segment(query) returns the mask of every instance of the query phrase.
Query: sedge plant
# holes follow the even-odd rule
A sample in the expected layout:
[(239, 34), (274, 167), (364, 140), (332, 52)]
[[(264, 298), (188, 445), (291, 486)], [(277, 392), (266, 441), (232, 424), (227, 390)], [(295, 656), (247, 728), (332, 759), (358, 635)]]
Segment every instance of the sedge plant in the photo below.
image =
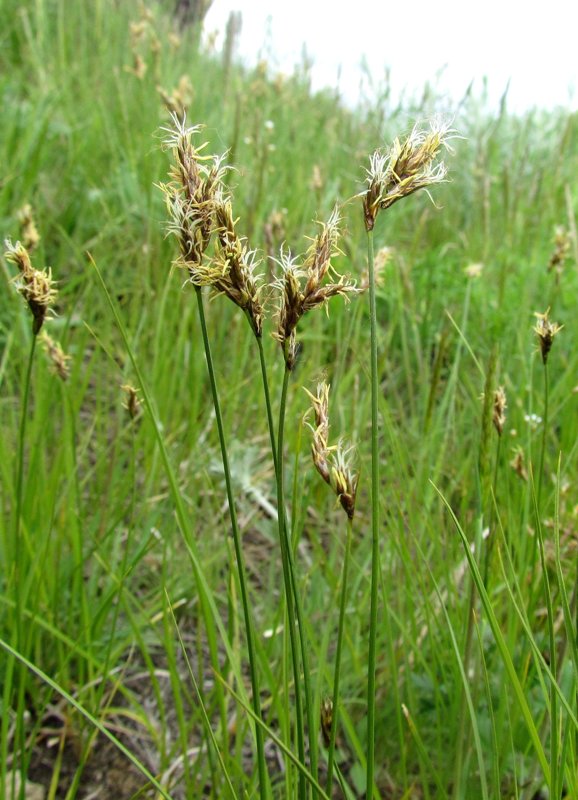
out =
[[(262, 312), (257, 290), (252, 279), (252, 262), (246, 258), (247, 252), (243, 250), (235, 265), (238, 269), (231, 278), (231, 271), (226, 269), (230, 264), (230, 260), (225, 263), (225, 268), (205, 260), (204, 256), (215, 229), (215, 209), (222, 186), (224, 170), (221, 158), (201, 156), (201, 149), (192, 145), (191, 136), (199, 131), (198, 127), (187, 127), (185, 118), (181, 121), (174, 115), (174, 128), (168, 129), (165, 145), (173, 150), (175, 163), (170, 173), (171, 183), (161, 186), (166, 197), (171, 219), (169, 230), (178, 237), (180, 253), (176, 263), (187, 271), (190, 282), (194, 284), (219, 438), (243, 609), (251, 679), (253, 709), (257, 719), (261, 720), (260, 691), (253, 622), (250, 610), (241, 536), (238, 524), (220, 403), (205, 316), (202, 289), (204, 285), (212, 286), (231, 295), (247, 314), (255, 331), (260, 331)], [(262, 728), (256, 724), (255, 731), (260, 798), (266, 798), (268, 785)], [(222, 229), (221, 238), (227, 237)], [(249, 284), (253, 292), (247, 291)]]
[(448, 148), (448, 140), (453, 132), (448, 124), (431, 123), (429, 130), (415, 127), (403, 142), (396, 139), (391, 147), (384, 152), (377, 150), (370, 156), (370, 166), (366, 169), (368, 186), (361, 194), (366, 232), (369, 275), (370, 333), (371, 409), (371, 508), (372, 530), (370, 615), (367, 684), (367, 771), (366, 775), (367, 797), (373, 796), (375, 767), (375, 723), (376, 691), (375, 687), (379, 567), (380, 513), (380, 469), (378, 403), (380, 378), (378, 368), (377, 314), (373, 231), (378, 213), (417, 191), (446, 180), (447, 170), (445, 163), (437, 159), (441, 151)]

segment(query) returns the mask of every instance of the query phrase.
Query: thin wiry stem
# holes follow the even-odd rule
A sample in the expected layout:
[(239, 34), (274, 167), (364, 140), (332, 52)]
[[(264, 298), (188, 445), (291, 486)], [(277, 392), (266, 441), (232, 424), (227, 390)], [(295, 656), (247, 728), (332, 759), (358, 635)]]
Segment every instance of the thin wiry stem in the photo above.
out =
[[(317, 778), (318, 772), (318, 765), (316, 731), (313, 719), (313, 709), (308, 652), (305, 637), (304, 617), (300, 597), (296, 583), (294, 558), (293, 553), (289, 540), (288, 526), (284, 502), (278, 509), (278, 514), (283, 516), (282, 524), (284, 533), (281, 537), (281, 522), (279, 524), (281, 551), (285, 586), (287, 592), (286, 574), (289, 578), (290, 588), (288, 600), (288, 616), (290, 612), (289, 602), (294, 603), (294, 610), (291, 614), (289, 625), (296, 618), (300, 642), (307, 721), (309, 732), (310, 765), (312, 774)], [(278, 481), (279, 465), (282, 461), (282, 450), (277, 448), (271, 404), (267, 372), (264, 356), (262, 338), (256, 337), (258, 342), (261, 368), (270, 437), (275, 473)], [(285, 377), (287, 384), (284, 388), (285, 398), (291, 371), (285, 369)], [(294, 663), (294, 679), (297, 686), (299, 673), (295, 671), (296, 663)], [(286, 412), (283, 406), (283, 419)]]
[(333, 777), (334, 759), (336, 735), (338, 725), (341, 661), (347, 589), (348, 572), (352, 537), (353, 520), (349, 517), (347, 527), (346, 544), (342, 571), (340, 603), (337, 640), (334, 671), (333, 692), (332, 702), (333, 706), (333, 711), (327, 762), (326, 793), (331, 796)]
[(24, 482), (24, 455), (27, 423), (29, 412), (29, 402), (32, 370), (36, 345), (37, 336), (33, 334), (26, 372), (19, 434), (17, 469), (15, 506), (14, 529), (14, 577), (16, 597), (17, 631), (18, 647), (22, 645), (21, 615), (22, 609), (20, 598), (22, 565), (21, 560), (22, 553), (21, 538), (21, 530)]
[[(252, 618), (249, 609), (249, 601), (246, 583), (244, 561), (240, 534), (238, 526), (227, 450), (219, 399), (207, 329), (201, 287), (195, 287), (200, 321), (213, 401), (220, 445), (234, 546), (235, 550), (248, 648), (250, 675), (251, 679), (253, 708), (256, 716), (261, 720), (260, 694)], [(264, 751), (263, 734), (261, 727), (256, 724), (255, 729), (259, 777), (260, 795), (263, 799), (267, 797), (267, 788), (268, 784)]]
[[(32, 371), (36, 346), (37, 336), (35, 332), (32, 338), (25, 379), (21, 418), (19, 433), (15, 511), (14, 546), (14, 567), (13, 576), (15, 592), (16, 636), (16, 649), (24, 653), (24, 638), (23, 619), (24, 611), (21, 591), (23, 576), (23, 569), (22, 556), (23, 552), (21, 531), (24, 477), (24, 456)], [(23, 665), (19, 663), (18, 667), (19, 673), (17, 681), (19, 685), (17, 704), (17, 718), (20, 722), (17, 727), (17, 751), (20, 755), (22, 769), (25, 769), (26, 751), (24, 717), (27, 680), (27, 673)]]
[(370, 308), (370, 327), (371, 399), (372, 478), (371, 487), (372, 546), (371, 557), (371, 586), (367, 694), (367, 794), (368, 799), (373, 796), (375, 761), (375, 688), (378, 590), (379, 572), (379, 461), (378, 438), (378, 394), (379, 388), (377, 350), (377, 323), (373, 233), (370, 229), (367, 233), (368, 241), (369, 292)]
[[(290, 371), (286, 366), (284, 375), (279, 414), (279, 421), (277, 443), (277, 465), (276, 478), (278, 513), (278, 525), (282, 563), (285, 595), (287, 606), (287, 612), (295, 688), (295, 695), (298, 755), (301, 762), (305, 766), (303, 710), (301, 691), (301, 682), (299, 666), (299, 647), (295, 630), (294, 591), (294, 577), (290, 566), (291, 550), (285, 516), (283, 453), (285, 414)], [(305, 800), (306, 794), (305, 778), (300, 771), (299, 780), (299, 800)]]
[(543, 364), (544, 370), (544, 401), (543, 424), (540, 457), (538, 477), (538, 489), (537, 493), (538, 507), (540, 507), (542, 492), (544, 470), (546, 443), (548, 428), (549, 400), (549, 388), (548, 363), (546, 359)]

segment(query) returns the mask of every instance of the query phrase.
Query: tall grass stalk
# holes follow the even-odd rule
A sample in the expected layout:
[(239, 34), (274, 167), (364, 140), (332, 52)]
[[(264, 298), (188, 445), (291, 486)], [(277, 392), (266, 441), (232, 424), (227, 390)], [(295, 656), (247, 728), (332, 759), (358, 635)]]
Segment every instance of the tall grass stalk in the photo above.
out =
[[(280, 543), (285, 597), (287, 605), (287, 620), (289, 629), (291, 654), (293, 669), (294, 680), (296, 723), (296, 733), (299, 759), (305, 766), (305, 745), (303, 711), (303, 701), (301, 693), (301, 674), (299, 660), (300, 650), (296, 632), (296, 616), (298, 597), (298, 593), (295, 589), (295, 579), (290, 538), (286, 522), (284, 480), (284, 431), (287, 397), (290, 375), (290, 370), (285, 366), (279, 411), (276, 464), (277, 462), (276, 477), (278, 529)], [(300, 771), (299, 778), (299, 797), (304, 800), (306, 795), (306, 787), (304, 774)], [(313, 730), (309, 729), (310, 738), (314, 735)], [(307, 714), (309, 721), (310, 710), (308, 706)], [(299, 625), (302, 636), (303, 626)]]
[(348, 518), (345, 549), (341, 579), (341, 581), (338, 628), (334, 670), (332, 699), (333, 709), (330, 733), (330, 738), (327, 759), (326, 793), (331, 796), (335, 752), (336, 734), (338, 729), (340, 694), (340, 683), (342, 660), (342, 650), (344, 631), (345, 612), (347, 600), (347, 587), (353, 524), (353, 520)]
[(15, 499), (14, 522), (13, 576), (16, 602), (16, 639), (18, 648), (22, 646), (22, 614), (23, 608), (21, 600), (21, 593), (23, 576), (22, 571), (24, 565), (22, 561), (23, 549), (22, 540), (29, 538), (22, 530), (22, 518), (25, 448), (27, 422), (30, 410), (29, 406), (32, 372), (36, 347), (37, 335), (32, 334), (30, 348), (25, 375), (20, 424), (19, 428), (16, 489)]
[(545, 553), (539, 502), (532, 483), (532, 493), (536, 526), (536, 535), (539, 551), (544, 597), (546, 604), (546, 611), (549, 647), (549, 663), (551, 672), (550, 687), (550, 760), (551, 784), (551, 795), (556, 798), (560, 797), (559, 776), (559, 744), (557, 687), (558, 674), (557, 653), (555, 629), (555, 618)]
[[(312, 776), (318, 779), (318, 759), (316, 729), (314, 724), (308, 649), (305, 638), (306, 634), (300, 593), (296, 581), (295, 566), (284, 499), (279, 505), (279, 494), (280, 488), (284, 498), (284, 477), (281, 473), (283, 461), (283, 446), (278, 446), (274, 425), (267, 368), (261, 336), (255, 336), (258, 345), (259, 357), (268, 426), (276, 483), (278, 506), (278, 526), (287, 611), (296, 699), (297, 729), (303, 726), (303, 715), (300, 711), (301, 698), (299, 674), (299, 653), (296, 649), (297, 642), (292, 629), (296, 618), (299, 636), (307, 721), (309, 733), (309, 753)], [(290, 375), (290, 371), (285, 368), (278, 428), (280, 435), (284, 430), (285, 411)], [(254, 333), (254, 328), (249, 318), (249, 323)], [(304, 751), (304, 740), (301, 744)], [(297, 733), (299, 747), (299, 733)]]
[[(195, 285), (195, 290), (213, 402), (220, 445), (231, 525), (233, 536), (247, 641), (250, 675), (251, 679), (253, 708), (257, 718), (261, 719), (260, 691), (257, 658), (255, 647), (253, 622), (249, 608), (249, 602), (241, 537), (238, 525), (227, 449), (210, 345), (207, 328), (201, 287)], [(263, 800), (268, 796), (268, 782), (262, 730), (258, 724), (255, 728), (260, 796)]]
[(379, 566), (379, 477), (378, 412), (379, 390), (377, 332), (376, 293), (375, 279), (373, 230), (368, 230), (367, 235), (369, 282), (371, 398), (371, 517), (372, 522), (371, 557), (371, 576), (367, 686), (367, 756), (366, 789), (368, 798), (374, 795), (375, 754), (375, 704), (377, 621)]
[(547, 445), (547, 440), (549, 420), (549, 383), (548, 364), (547, 360), (543, 364), (543, 373), (544, 383), (543, 388), (544, 392), (543, 399), (543, 414), (542, 433), (540, 449), (538, 478), (537, 497), (538, 508), (541, 508), (541, 501), (544, 475), (545, 453)]

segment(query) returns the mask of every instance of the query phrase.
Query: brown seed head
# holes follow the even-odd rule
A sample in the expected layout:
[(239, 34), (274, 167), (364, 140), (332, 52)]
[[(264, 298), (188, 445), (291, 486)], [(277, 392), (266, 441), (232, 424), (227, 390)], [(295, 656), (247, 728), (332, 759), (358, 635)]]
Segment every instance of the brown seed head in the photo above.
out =
[(6, 251), (5, 256), (6, 260), (17, 265), (20, 273), (15, 279), (18, 290), (25, 299), (33, 316), (33, 334), (37, 335), (41, 329), (49, 309), (54, 302), (58, 293), (54, 286), (51, 270), (38, 270), (32, 267), (29, 253), (19, 241), (14, 246), (8, 238), (5, 242)]
[(523, 450), (518, 446), (514, 451), (513, 459), (509, 463), (509, 465), (522, 481), (527, 481), (528, 477), (528, 473), (525, 464), (525, 459)]
[(21, 242), (23, 247), (30, 253), (37, 247), (41, 237), (36, 226), (32, 208), (30, 204), (25, 204), (18, 212), (17, 216), (21, 229)]
[(52, 370), (63, 382), (68, 379), (70, 372), (69, 362), (71, 361), (71, 357), (64, 352), (60, 344), (52, 339), (44, 330), (40, 337), (44, 349), (50, 359), (52, 366)]
[(338, 497), (340, 503), (350, 520), (354, 518), (355, 508), (356, 497), (359, 475), (352, 470), (349, 455), (349, 450), (343, 449), (342, 442), (339, 442), (336, 448), (335, 454), (333, 459), (332, 480), (331, 484)]
[(447, 173), (446, 165), (442, 162), (434, 163), (442, 147), (449, 149), (448, 141), (455, 132), (446, 124), (431, 122), (429, 130), (422, 130), (415, 126), (409, 136), (402, 143), (397, 137), (387, 152), (375, 151), (370, 158), (370, 167), (366, 170), (368, 188), (360, 194), (363, 199), (365, 224), (368, 231), (373, 229), (378, 211), (389, 207), (399, 200), (427, 186), (445, 181)]
[(506, 396), (503, 387), (499, 387), (494, 393), (493, 412), (492, 421), (500, 437), (502, 434), (506, 420), (506, 416), (505, 412), (507, 407)]
[(332, 488), (349, 519), (353, 519), (354, 514), (358, 479), (358, 475), (352, 471), (349, 456), (350, 450), (346, 450), (341, 441), (335, 446), (329, 446), (329, 418), (328, 414), (329, 392), (329, 385), (324, 382), (319, 382), (316, 396), (305, 389), (310, 398), (315, 419), (315, 425), (309, 425), (313, 433), (312, 450), (312, 457), (315, 468), (327, 484)]
[(129, 384), (121, 385), (121, 388), (126, 395), (125, 401), (123, 403), (123, 407), (128, 413), (131, 419), (135, 419), (141, 414), (141, 403), (138, 397), (138, 390)]
[(571, 244), (570, 235), (563, 226), (557, 226), (555, 230), (554, 239), (554, 248), (548, 264), (548, 272), (556, 270), (557, 276), (561, 275), (566, 260), (569, 254)]
[(324, 697), (320, 707), (320, 721), (323, 740), (326, 747), (330, 746), (332, 726), (333, 726), (333, 701), (331, 697)]
[(200, 130), (200, 126), (187, 127), (185, 118), (180, 119), (172, 113), (174, 127), (161, 129), (168, 135), (163, 142), (164, 146), (173, 150), (175, 163), (170, 173), (171, 181), (167, 184), (161, 184), (160, 188), (164, 192), (171, 220), (167, 230), (176, 236), (179, 242), (180, 256), (176, 265), (188, 269), (190, 280), (196, 285), (205, 285), (210, 284), (212, 272), (203, 265), (203, 256), (209, 244), (214, 224), (214, 208), (215, 196), (219, 189), (226, 171), (222, 156), (202, 156), (201, 152), (205, 145), (195, 149), (190, 138)]
[(535, 312), (538, 321), (533, 329), (538, 338), (541, 355), (544, 365), (547, 363), (548, 355), (552, 346), (554, 337), (559, 333), (563, 326), (554, 323), (549, 320), (549, 315), (550, 309), (548, 308), (543, 314)]
[[(325, 305), (330, 298), (341, 294), (347, 301), (349, 294), (362, 291), (347, 277), (333, 273), (334, 282), (324, 283), (326, 276), (332, 272), (331, 259), (338, 253), (337, 246), (340, 218), (336, 207), (326, 223), (321, 223), (321, 230), (310, 246), (300, 266), (289, 251), (282, 250), (278, 261), (283, 273), (275, 285), (281, 292), (281, 301), (279, 306), (277, 331), (273, 334), (283, 348), (287, 369), (293, 369), (297, 355), (296, 328), (299, 321), (305, 313), (319, 306)], [(306, 279), (304, 288), (301, 282), (302, 277)]]
[(238, 236), (235, 229), (236, 221), (233, 217), (231, 199), (220, 193), (216, 193), (214, 207), (215, 222), (218, 241), (217, 252), (213, 264), (221, 274), (221, 278), (213, 284), (216, 290), (225, 294), (246, 313), (256, 336), (261, 337), (264, 314), (264, 310), (261, 298), (263, 286), (257, 283), (258, 277), (255, 272), (261, 261), (253, 250), (249, 250), (246, 239)]
[(194, 96), (194, 90), (189, 76), (185, 74), (181, 78), (177, 86), (170, 92), (166, 91), (162, 86), (157, 86), (157, 90), (165, 106), (170, 113), (180, 118), (184, 118), (187, 108), (191, 106)]

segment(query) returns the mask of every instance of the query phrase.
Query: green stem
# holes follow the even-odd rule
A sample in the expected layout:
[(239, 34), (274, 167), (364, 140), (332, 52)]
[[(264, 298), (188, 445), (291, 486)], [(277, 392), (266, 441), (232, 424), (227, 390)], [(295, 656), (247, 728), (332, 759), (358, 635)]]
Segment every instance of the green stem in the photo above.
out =
[[(228, 456), (219, 399), (205, 317), (201, 287), (195, 287), (200, 321), (216, 419), (222, 459), (231, 524), (235, 550), (246, 632), (252, 692), (253, 709), (257, 718), (261, 720), (260, 695), (252, 619), (249, 610), (249, 604), (241, 539), (237, 521)], [(268, 785), (263, 740), (263, 733), (260, 726), (256, 724), (255, 729), (259, 778), (260, 796), (263, 800), (267, 797), (267, 789)]]
[(550, 667), (553, 677), (550, 683), (550, 769), (551, 773), (550, 796), (554, 798), (560, 797), (558, 786), (559, 742), (558, 733), (558, 701), (556, 692), (557, 670), (557, 654), (555, 628), (555, 616), (544, 548), (544, 542), (538, 505), (536, 503), (535, 507), (536, 523), (536, 536), (538, 543), (544, 592), (547, 612), (547, 621), (550, 655)]
[(277, 450), (274, 424), (267, 371), (264, 353), (262, 337), (256, 336), (259, 352), (262, 380), (265, 398), (266, 409), (269, 433), (275, 473), (277, 475)]
[(348, 520), (345, 551), (343, 564), (337, 642), (335, 660), (333, 688), (333, 713), (327, 762), (326, 792), (330, 797), (332, 787), (336, 733), (338, 725), (341, 660), (344, 626), (345, 611), (347, 595), (347, 583), (353, 524), (352, 520)]
[(372, 540), (370, 620), (367, 686), (367, 769), (366, 796), (370, 799), (373, 795), (375, 760), (375, 699), (377, 616), (379, 564), (379, 461), (378, 438), (378, 391), (377, 326), (373, 231), (368, 230), (368, 254), (371, 344), (370, 349), (371, 379), (371, 409), (372, 471), (371, 494)]
[[(277, 512), (283, 514), (283, 529), (285, 533), (282, 539), (282, 559), (283, 557), (283, 540), (286, 546), (288, 575), (289, 574), (295, 606), (295, 613), (300, 640), (307, 720), (309, 732), (310, 764), (312, 774), (317, 780), (318, 776), (318, 761), (316, 727), (314, 723), (308, 651), (305, 640), (305, 630), (304, 619), (300, 596), (296, 583), (293, 550), (290, 544), (285, 507), (284, 503)], [(276, 440), (266, 365), (264, 357), (262, 339), (257, 336), (268, 423), (275, 473), (278, 479), (279, 464), (283, 464), (282, 451), (282, 444), (277, 453)], [(286, 369), (284, 379), (287, 383), (284, 387), (283, 412), (283, 430), (284, 424), (286, 397), (290, 373)], [(283, 475), (281, 476), (282, 488), (284, 494)], [(285, 563), (283, 566), (285, 578)]]
[(32, 370), (34, 358), (37, 336), (33, 334), (25, 379), (19, 435), (15, 508), (14, 555), (14, 572), (17, 626), (17, 646), (21, 648), (21, 614), (22, 610), (20, 600), (21, 578), (21, 553), (20, 538), (23, 496), (24, 472), (24, 453)]
[(537, 491), (538, 508), (541, 508), (541, 499), (543, 480), (544, 467), (546, 444), (548, 423), (549, 403), (549, 391), (548, 368), (547, 360), (544, 364), (544, 403), (543, 426), (541, 447), (539, 473), (538, 474), (538, 493)]
[[(301, 682), (299, 666), (299, 646), (297, 640), (295, 620), (294, 597), (296, 598), (294, 575), (292, 567), (292, 558), (285, 513), (284, 482), (284, 467), (283, 454), (285, 414), (290, 371), (285, 367), (279, 414), (279, 418), (276, 479), (278, 512), (278, 524), (288, 622), (295, 688), (295, 698), (297, 722), (297, 742), (299, 759), (305, 767), (304, 729), (301, 690)], [(303, 773), (299, 774), (299, 797), (304, 800), (306, 796), (306, 785)]]
[[(21, 529), (23, 498), (24, 474), (24, 457), (27, 421), (28, 417), (31, 379), (37, 336), (33, 333), (26, 372), (19, 434), (16, 489), (15, 512), (13, 579), (14, 583), (16, 642), (16, 650), (25, 654), (23, 622), (24, 611), (22, 593), (22, 584), (24, 570), (21, 541)], [(24, 716), (26, 701), (27, 671), (20, 663), (18, 667), (17, 728), (16, 738), (18, 758), (23, 776), (26, 772), (26, 738)]]

